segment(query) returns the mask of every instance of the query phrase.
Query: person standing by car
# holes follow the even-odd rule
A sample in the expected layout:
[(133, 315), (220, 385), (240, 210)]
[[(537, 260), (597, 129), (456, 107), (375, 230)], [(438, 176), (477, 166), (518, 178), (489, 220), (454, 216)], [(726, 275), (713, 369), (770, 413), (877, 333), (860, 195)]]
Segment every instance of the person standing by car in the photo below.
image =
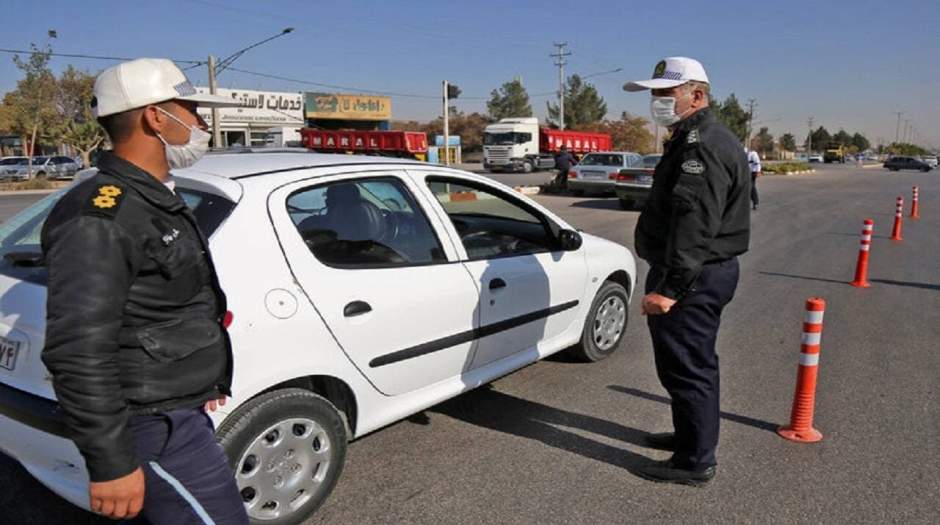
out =
[(44, 225), (41, 241), (48, 273), (46, 345), (41, 356), (51, 375), (68, 432), (84, 458), (89, 475), (89, 504), (92, 511), (114, 519), (132, 518), (139, 513), (151, 524), (248, 524), (248, 518), (226, 456), (217, 441), (207, 411), (215, 410), (231, 392), (232, 363), (229, 339), (222, 325), (227, 307), (205, 239), (185, 202), (175, 192), (170, 170), (190, 166), (207, 151), (209, 139), (205, 122), (196, 114), (196, 105), (238, 106), (222, 96), (199, 95), (181, 71), (168, 59), (137, 59), (109, 68), (99, 75), (94, 86), (93, 111), (112, 141), (113, 151), (98, 155), (98, 173), (68, 192), (56, 205)]
[(642, 306), (651, 334), (658, 377), (670, 395), (674, 433), (652, 434), (646, 438), (650, 446), (674, 451), (671, 459), (642, 466), (638, 474), (653, 481), (695, 485), (706, 483), (715, 476), (719, 421), (719, 365), (715, 347), (722, 309), (732, 300), (739, 277), (738, 256), (748, 250), (750, 212), (748, 208), (749, 180), (747, 161), (738, 139), (709, 110), (709, 80), (701, 63), (686, 57), (668, 57), (657, 64), (651, 79), (624, 84), (625, 91), (652, 90), (651, 111), (654, 121), (673, 132), (655, 172), (650, 197), (635, 229), (637, 254), (650, 263)]
[(750, 196), (753, 210), (757, 210), (759, 203), (759, 197), (756, 185), (756, 180), (762, 173), (761, 159), (758, 153), (754, 150), (750, 150), (745, 147), (749, 169), (751, 177), (751, 192)]
[(574, 157), (568, 150), (566, 145), (562, 145), (558, 153), (555, 157), (555, 165), (558, 170), (555, 181), (555, 187), (560, 189), (563, 191), (567, 191), (568, 187), (568, 173), (571, 167), (578, 163)]

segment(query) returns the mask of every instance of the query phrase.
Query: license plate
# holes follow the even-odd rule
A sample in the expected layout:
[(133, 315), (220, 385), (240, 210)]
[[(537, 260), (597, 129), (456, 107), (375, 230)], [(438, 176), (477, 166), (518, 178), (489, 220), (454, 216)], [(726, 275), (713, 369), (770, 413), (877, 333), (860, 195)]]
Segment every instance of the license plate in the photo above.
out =
[(652, 176), (646, 175), (641, 175), (637, 177), (637, 182), (644, 183), (648, 183), (652, 182)]
[(598, 171), (584, 171), (584, 179), (595, 179), (593, 180), (607, 179), (607, 173)]
[(0, 367), (10, 370), (14, 370), (20, 346), (20, 342), (16, 341), (11, 341), (0, 336)]

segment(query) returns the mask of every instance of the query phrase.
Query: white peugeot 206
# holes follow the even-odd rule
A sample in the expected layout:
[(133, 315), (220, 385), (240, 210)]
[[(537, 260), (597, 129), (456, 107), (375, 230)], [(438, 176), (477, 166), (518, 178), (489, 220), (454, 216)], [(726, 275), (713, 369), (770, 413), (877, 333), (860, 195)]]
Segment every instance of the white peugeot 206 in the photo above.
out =
[[(347, 442), (562, 350), (570, 350), (585, 361), (600, 361), (622, 346), (629, 301), (635, 285), (635, 260), (626, 247), (576, 231), (553, 213), (509, 188), (481, 176), (437, 166), (394, 159), (308, 153), (256, 152), (211, 154), (191, 168), (176, 173), (177, 191), (192, 209), (209, 239), (223, 288), (227, 291), (235, 364), (234, 395), (223, 411), (214, 414), (218, 437), (230, 459), (243, 499), (253, 523), (299, 523), (328, 497), (342, 470)], [(41, 226), (61, 193), (50, 195), (6, 222), (0, 232), (0, 449), (20, 462), (33, 476), (72, 503), (87, 508), (87, 476), (81, 456), (66, 435), (50, 378), (39, 357), (44, 346), (46, 281), (39, 245)]]

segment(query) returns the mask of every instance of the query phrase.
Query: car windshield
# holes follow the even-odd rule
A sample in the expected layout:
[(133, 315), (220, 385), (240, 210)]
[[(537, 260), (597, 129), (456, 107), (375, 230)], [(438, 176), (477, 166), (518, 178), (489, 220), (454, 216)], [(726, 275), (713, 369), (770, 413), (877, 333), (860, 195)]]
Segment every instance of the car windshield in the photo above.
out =
[(28, 162), (26, 158), (8, 158), (0, 160), (0, 165), (8, 166), (13, 165), (24, 165)]
[(648, 155), (643, 157), (642, 164), (644, 168), (653, 168), (657, 165), (661, 158), (661, 155)]
[[(46, 163), (48, 161), (49, 157), (34, 157), (33, 160), (33, 165), (37, 165)], [(25, 161), (21, 164), (27, 164), (27, 161)]]
[(596, 153), (594, 154), (589, 154), (584, 157), (579, 164), (585, 166), (600, 166), (623, 167), (623, 155), (617, 154), (600, 154)]
[(489, 132), (484, 133), (484, 145), (507, 145), (520, 144), (528, 141), (532, 138), (530, 133), (512, 132), (501, 132), (497, 133)]

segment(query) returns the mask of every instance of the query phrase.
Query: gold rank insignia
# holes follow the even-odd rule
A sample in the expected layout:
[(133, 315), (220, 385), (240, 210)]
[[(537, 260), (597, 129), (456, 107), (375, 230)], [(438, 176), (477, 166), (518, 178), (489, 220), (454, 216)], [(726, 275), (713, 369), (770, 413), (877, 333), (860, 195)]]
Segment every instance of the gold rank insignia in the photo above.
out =
[(98, 193), (92, 200), (92, 204), (95, 208), (104, 209), (111, 209), (118, 205), (118, 198), (123, 192), (121, 188), (113, 185), (103, 185), (98, 188)]

